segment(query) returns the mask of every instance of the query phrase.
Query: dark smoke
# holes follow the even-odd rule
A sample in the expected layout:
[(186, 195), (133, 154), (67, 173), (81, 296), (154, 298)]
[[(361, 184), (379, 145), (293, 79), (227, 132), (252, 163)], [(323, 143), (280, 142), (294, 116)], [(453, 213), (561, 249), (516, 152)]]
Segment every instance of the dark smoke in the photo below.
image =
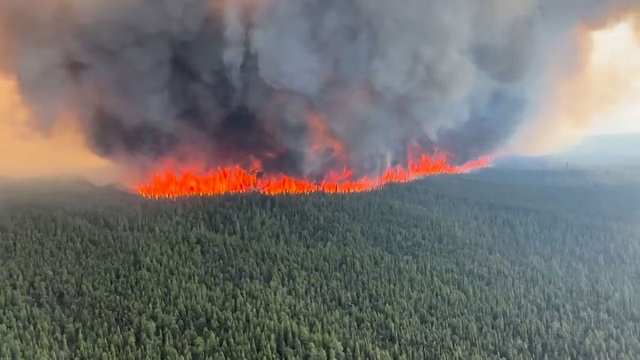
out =
[(495, 151), (524, 121), (528, 104), (537, 97), (540, 83), (550, 63), (548, 49), (562, 49), (570, 30), (579, 22), (601, 21), (614, 12), (638, 1), (570, 0), (281, 0), (257, 1), (241, 0), (83, 0), (0, 0), (0, 29), (6, 34), (0, 42), (6, 49), (2, 67), (18, 76), (22, 92), (44, 126), (66, 110), (79, 116), (92, 148), (104, 157), (149, 160), (178, 154), (186, 148), (195, 149), (212, 164), (247, 163), (252, 155), (263, 161), (267, 170), (303, 174), (320, 173), (330, 162), (331, 154), (318, 161), (309, 152), (311, 139), (308, 117), (311, 112), (323, 114), (333, 134), (348, 147), (351, 165), (370, 172), (403, 159), (408, 144), (418, 143), (451, 151), (459, 162)]

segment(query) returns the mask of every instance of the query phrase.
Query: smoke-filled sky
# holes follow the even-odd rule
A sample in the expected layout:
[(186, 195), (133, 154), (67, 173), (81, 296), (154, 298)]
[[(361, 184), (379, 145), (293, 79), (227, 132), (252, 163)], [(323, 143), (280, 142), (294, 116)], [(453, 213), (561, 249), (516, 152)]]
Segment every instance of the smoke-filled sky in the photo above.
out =
[(519, 146), (519, 150), (527, 152), (544, 153), (578, 142), (585, 135), (640, 133), (640, 35), (638, 18), (632, 14), (626, 14), (614, 19), (601, 28), (578, 28), (578, 37), (581, 42), (580, 58), (582, 62), (571, 71), (564, 70), (555, 76), (555, 84), (550, 90), (537, 115), (522, 127), (521, 134), (512, 139), (514, 146)]
[[(10, 75), (0, 74), (0, 177), (47, 177), (65, 175), (81, 175), (96, 181), (100, 180), (112, 171), (106, 160), (102, 159), (87, 149), (81, 135), (70, 121), (61, 121), (53, 128), (45, 133), (34, 129), (34, 124), (29, 121), (30, 117), (29, 111), (22, 102), (16, 87), (16, 82)], [(115, 177), (110, 177), (107, 181), (113, 181)]]
[(127, 168), (151, 166), (161, 158), (196, 159), (212, 165), (260, 161), (266, 170), (313, 176), (345, 162), (360, 172), (376, 172), (404, 159), (407, 147), (418, 142), (424, 149), (441, 148), (453, 154), (458, 161), (503, 151), (541, 151), (576, 138), (579, 132), (637, 129), (633, 116), (637, 89), (638, 59), (628, 47), (637, 46), (635, 10), (640, 8), (640, 0), (174, 0), (0, 0), (0, 165), (0, 176), (63, 173), (107, 168), (111, 162)]
[[(592, 72), (600, 72), (604, 78), (610, 79), (607, 91), (611, 94), (609, 98), (611, 107), (600, 114), (594, 114), (594, 125), (593, 132), (618, 133), (640, 133), (640, 30), (640, 19), (629, 17), (623, 21), (612, 25), (606, 29), (593, 32), (594, 49), (590, 59)], [(592, 87), (596, 87), (598, 82), (607, 84), (606, 80), (600, 81), (596, 78), (592, 83)]]

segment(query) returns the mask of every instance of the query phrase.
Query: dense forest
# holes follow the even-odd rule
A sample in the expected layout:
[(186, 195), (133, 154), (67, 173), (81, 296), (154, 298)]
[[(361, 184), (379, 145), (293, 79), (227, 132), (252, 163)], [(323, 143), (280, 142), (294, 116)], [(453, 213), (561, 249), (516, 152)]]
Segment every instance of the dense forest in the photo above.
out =
[(605, 183), (578, 172), (493, 169), (478, 174), (432, 178), (362, 194), (285, 196), (269, 197), (255, 194), (173, 200), (144, 200), (106, 187), (42, 195), (19, 196), (5, 186), (0, 211), (0, 359), (526, 359), (640, 359), (640, 182)]

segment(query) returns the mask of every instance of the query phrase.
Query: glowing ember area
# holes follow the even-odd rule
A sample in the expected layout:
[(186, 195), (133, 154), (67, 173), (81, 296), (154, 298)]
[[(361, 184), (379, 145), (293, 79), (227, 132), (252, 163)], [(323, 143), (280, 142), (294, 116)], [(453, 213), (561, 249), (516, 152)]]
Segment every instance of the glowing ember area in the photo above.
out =
[(337, 193), (350, 193), (371, 191), (390, 183), (405, 183), (424, 177), (437, 175), (466, 173), (473, 170), (487, 167), (491, 165), (491, 159), (486, 157), (457, 166), (450, 165), (445, 154), (432, 157), (424, 155), (410, 161), (406, 167), (397, 167), (386, 170), (380, 177), (366, 177), (356, 178), (350, 170), (329, 173), (323, 181), (313, 181), (305, 179), (299, 179), (283, 175), (260, 175), (259, 169), (248, 171), (238, 167), (223, 168), (205, 173), (200, 173), (193, 171), (185, 171), (177, 173), (170, 168), (156, 175), (149, 184), (137, 187), (138, 194), (151, 198), (173, 198), (189, 196), (209, 196), (225, 194), (256, 192), (269, 195), (310, 193), (314, 192)]

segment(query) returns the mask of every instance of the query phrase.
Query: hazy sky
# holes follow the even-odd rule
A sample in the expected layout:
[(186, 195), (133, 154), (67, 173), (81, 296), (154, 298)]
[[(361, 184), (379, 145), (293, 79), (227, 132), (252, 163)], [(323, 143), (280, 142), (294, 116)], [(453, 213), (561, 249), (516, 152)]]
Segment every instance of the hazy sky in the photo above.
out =
[(16, 178), (82, 174), (86, 176), (97, 175), (108, 166), (108, 162), (98, 157), (86, 148), (80, 132), (74, 129), (70, 122), (62, 122), (48, 134), (38, 132), (30, 125), (28, 109), (24, 105), (20, 96), (17, 91), (14, 79), (10, 76), (0, 73), (0, 178)]
[(603, 114), (597, 114), (594, 123), (593, 133), (619, 133), (640, 132), (640, 39), (634, 32), (633, 24), (629, 21), (606, 30), (597, 32), (593, 35), (594, 43), (594, 50), (591, 57), (592, 66), (604, 75), (616, 79), (611, 83), (604, 83), (600, 90), (603, 97), (613, 93), (612, 109), (605, 110)]
[(552, 90), (546, 95), (539, 112), (531, 122), (523, 127), (518, 135), (513, 138), (510, 146), (518, 153), (542, 155), (548, 154), (579, 142), (584, 136), (617, 133), (640, 133), (640, 17), (630, 14), (599, 29), (584, 27), (575, 29), (582, 55), (580, 63), (573, 65), (571, 69), (561, 68)]

